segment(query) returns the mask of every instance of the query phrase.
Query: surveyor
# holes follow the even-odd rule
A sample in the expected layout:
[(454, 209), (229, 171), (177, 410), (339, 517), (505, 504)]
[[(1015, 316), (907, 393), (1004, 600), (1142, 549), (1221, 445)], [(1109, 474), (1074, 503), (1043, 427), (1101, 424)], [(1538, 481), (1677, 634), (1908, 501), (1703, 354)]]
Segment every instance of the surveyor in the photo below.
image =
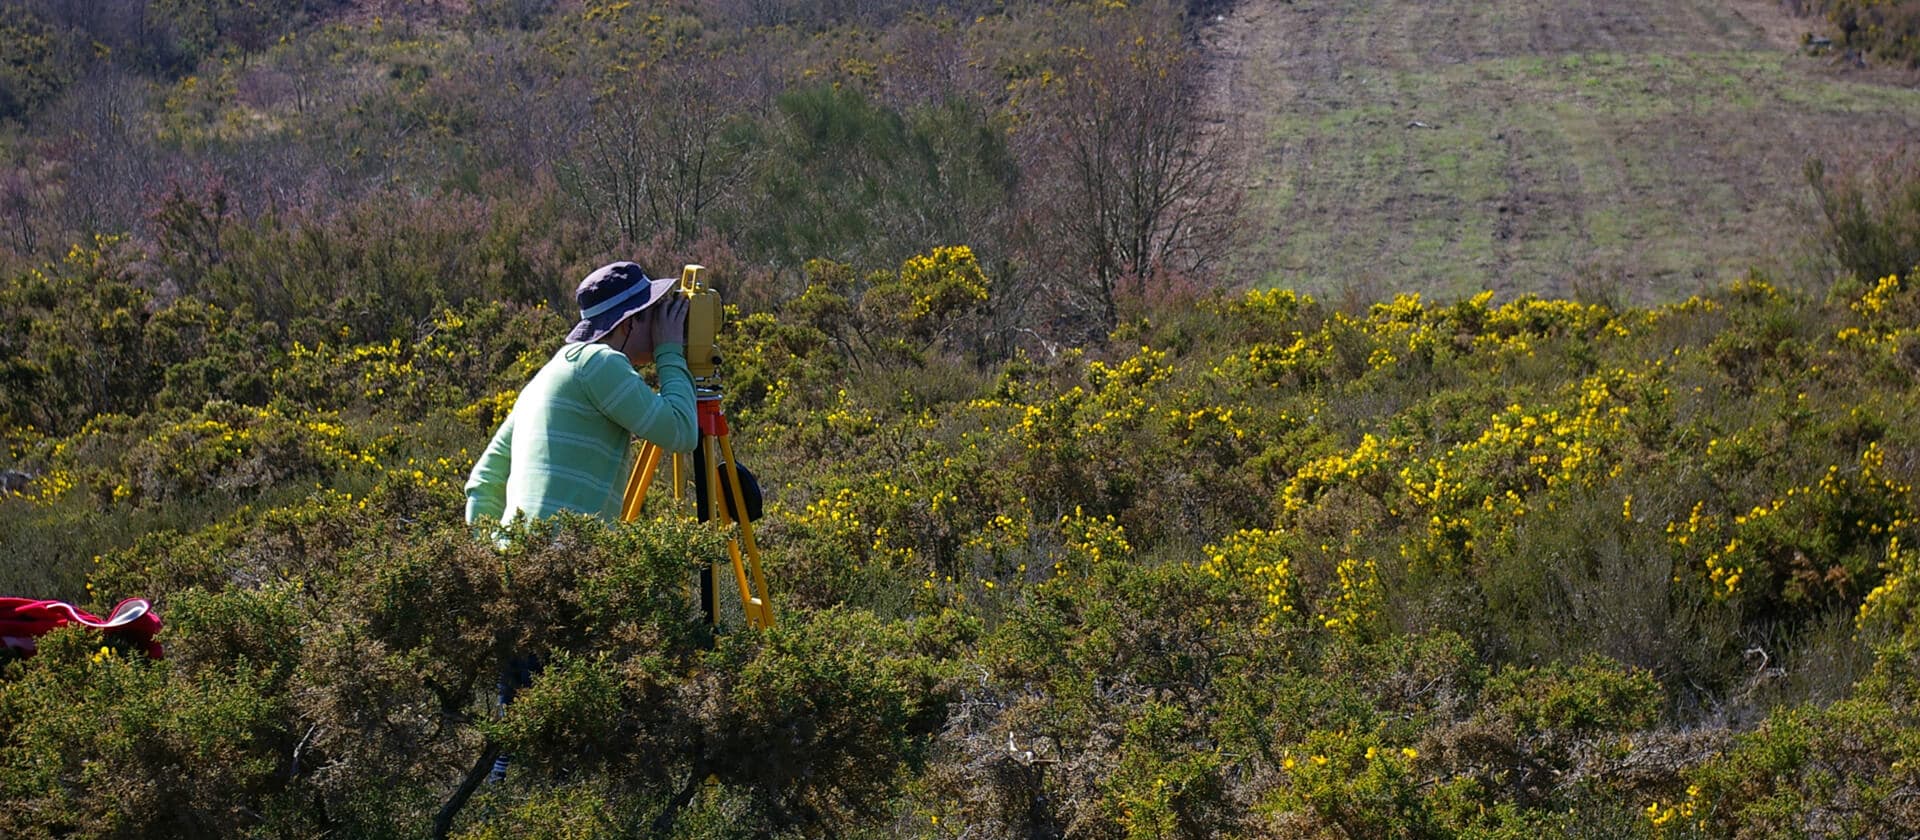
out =
[[(622, 495), (614, 488), (621, 478), (631, 437), (639, 437), (672, 452), (689, 452), (698, 444), (694, 391), (684, 352), (687, 306), (673, 278), (650, 280), (635, 262), (613, 262), (589, 274), (575, 291), (581, 317), (557, 352), (526, 385), (473, 468), (467, 483), (466, 522), (492, 537), (498, 526), (522, 517), (538, 520), (567, 510), (617, 520)], [(502, 711), (520, 689), (528, 687), (540, 663), (534, 656), (520, 654), (505, 662), (497, 690)], [(510, 757), (501, 754), (494, 763), (487, 780), (504, 780)], [(637, 368), (652, 362), (660, 386), (657, 392), (648, 385)]]
[[(651, 441), (670, 452), (690, 452), (697, 443), (694, 392), (683, 349), (687, 303), (673, 292), (678, 282), (674, 278), (649, 279), (635, 262), (613, 262), (589, 274), (576, 290), (581, 317), (557, 352), (521, 391), (513, 408), (475, 464), (466, 485), (466, 522), (476, 527), (500, 525), (522, 515), (535, 520), (566, 510), (616, 519), (621, 495), (616, 491), (632, 436)], [(660, 386), (656, 393), (636, 368), (652, 362)]]

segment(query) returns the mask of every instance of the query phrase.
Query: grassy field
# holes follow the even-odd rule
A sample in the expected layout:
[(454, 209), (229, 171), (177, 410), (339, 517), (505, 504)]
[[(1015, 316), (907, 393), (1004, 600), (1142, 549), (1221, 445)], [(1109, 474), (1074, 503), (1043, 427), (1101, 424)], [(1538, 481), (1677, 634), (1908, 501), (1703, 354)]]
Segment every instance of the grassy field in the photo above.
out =
[(1809, 24), (1786, 18), (1770, 0), (1441, 0), (1301, 0), (1286, 2), (1242, 2), (1208, 34), (1218, 66), (1214, 91), (1242, 143), (1251, 219), (1232, 267), (1262, 284), (1372, 296), (1410, 290), (1448, 298), (1484, 289), (1561, 295), (1596, 289), (1636, 303), (1670, 300), (1756, 269), (1804, 268), (1810, 197), (1801, 169), (1811, 155), (1842, 159), (1877, 156), (1920, 133), (1920, 89), (1888, 72), (1799, 53), (1796, 36)]

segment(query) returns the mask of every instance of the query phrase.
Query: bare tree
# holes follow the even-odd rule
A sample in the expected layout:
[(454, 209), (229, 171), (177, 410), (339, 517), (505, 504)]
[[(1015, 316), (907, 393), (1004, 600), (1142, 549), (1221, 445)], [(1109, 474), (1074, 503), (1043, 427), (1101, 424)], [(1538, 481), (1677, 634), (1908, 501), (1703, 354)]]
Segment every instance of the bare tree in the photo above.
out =
[(46, 124), (65, 128), (61, 135), (49, 144), (50, 155), (63, 164), (62, 192), (53, 213), (60, 221), (60, 235), (84, 235), (130, 231), (139, 218), (138, 195), (142, 186), (156, 182), (162, 155), (144, 128), (140, 117), (146, 110), (147, 85), (140, 79), (112, 65), (98, 65), (72, 85), (54, 106)]
[(564, 164), (576, 144), (578, 128), (592, 118), (588, 78), (570, 78), (538, 59), (537, 50), (523, 38), (495, 33), (474, 33), (472, 53), (462, 70), (467, 85), (489, 94), (473, 97), (469, 104), (479, 115), (473, 134), (478, 149), (497, 167), (506, 167), (530, 179), (537, 172), (550, 172), (558, 165)]
[(586, 213), (604, 224), (612, 222), (620, 240), (636, 243), (651, 224), (644, 210), (650, 173), (643, 147), (648, 138), (648, 106), (643, 97), (617, 93), (597, 102), (593, 114), (582, 127), (575, 155), (557, 168), (562, 183), (581, 204)]
[(709, 209), (731, 195), (747, 172), (744, 160), (748, 146), (733, 132), (740, 105), (736, 87), (718, 62), (690, 63), (652, 67), (601, 97), (581, 130), (573, 157), (558, 167), (562, 182), (591, 215), (611, 221), (623, 241), (646, 241), (656, 229), (670, 229), (677, 245), (697, 237)]
[(1003, 80), (993, 75), (986, 62), (978, 61), (968, 48), (966, 27), (959, 23), (951, 10), (942, 10), (933, 14), (908, 18), (897, 22), (884, 33), (884, 48), (893, 62), (878, 83), (879, 98), (893, 108), (904, 111), (918, 105), (964, 99), (981, 101), (999, 93)]
[(1067, 304), (1110, 330), (1118, 321), (1117, 294), (1146, 295), (1154, 282), (1204, 272), (1228, 241), (1241, 203), (1216, 131), (1210, 129), (1196, 92), (1202, 70), (1168, 15), (1144, 11), (1111, 17), (1089, 31), (1062, 76), (1044, 85), (1044, 109), (1034, 118), (1039, 128), (1027, 140), (1036, 189), (1029, 189), (1030, 261), (1067, 293)]
[(731, 91), (731, 79), (712, 62), (667, 73), (656, 88), (655, 117), (649, 124), (655, 135), (648, 149), (657, 176), (646, 200), (653, 217), (674, 231), (677, 243), (685, 243), (699, 234), (706, 213), (715, 203), (729, 197), (745, 175), (746, 144), (737, 136), (729, 133), (738, 114), (738, 101)]
[(35, 228), (35, 218), (43, 203), (41, 189), (31, 169), (25, 166), (9, 166), (4, 174), (0, 174), (0, 220), (4, 220), (8, 230), (6, 245), (19, 257), (32, 257), (39, 246)]

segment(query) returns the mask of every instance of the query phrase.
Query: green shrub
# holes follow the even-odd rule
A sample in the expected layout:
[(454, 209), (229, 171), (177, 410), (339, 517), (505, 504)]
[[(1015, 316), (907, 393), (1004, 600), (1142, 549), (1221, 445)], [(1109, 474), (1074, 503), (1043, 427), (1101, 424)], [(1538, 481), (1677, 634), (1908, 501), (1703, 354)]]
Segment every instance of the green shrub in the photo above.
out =
[(29, 116), (53, 98), (64, 86), (69, 69), (61, 60), (62, 45), (56, 32), (31, 9), (11, 5), (0, 16), (0, 119), (19, 119)]
[(1807, 164), (1805, 173), (1820, 207), (1822, 242), (1843, 269), (1864, 283), (1909, 271), (1920, 265), (1920, 155), (1906, 149), (1854, 171), (1829, 173), (1824, 162), (1816, 158)]
[(1920, 740), (1915, 737), (1911, 707), (1863, 697), (1844, 701), (1827, 708), (1796, 707), (1778, 710), (1757, 730), (1740, 738), (1732, 748), (1692, 771), (1686, 797), (1669, 807), (1709, 836), (1892, 836), (1920, 818), (1911, 796), (1902, 792), (1917, 783), (1915, 762), (1920, 760)]
[(1370, 738), (1351, 736), (1346, 733), (1321, 731), (1310, 734), (1295, 752), (1282, 761), (1288, 778), (1281, 794), (1266, 806), (1281, 813), (1278, 820), (1285, 830), (1310, 835), (1332, 832), (1346, 836), (1411, 838), (1445, 836), (1421, 792), (1422, 784), (1416, 769), (1420, 751), (1411, 747), (1387, 748)]
[(1105, 816), (1130, 840), (1147, 840), (1151, 838), (1215, 836), (1232, 824), (1232, 812), (1224, 806), (1224, 761), (1217, 751), (1194, 748), (1199, 742), (1184, 711), (1172, 705), (1149, 704), (1126, 724), (1118, 766), (1106, 785)]
[(161, 366), (174, 360), (152, 357), (144, 341), (144, 327), (149, 318), (149, 294), (129, 281), (123, 237), (99, 237), (84, 245), (75, 245), (61, 264), (34, 269), (6, 279), (0, 289), (0, 316), (9, 324), (0, 346), (0, 419), (9, 425), (56, 433), (71, 432), (97, 413), (139, 413), (162, 382)]
[(1496, 715), (1511, 722), (1521, 736), (1563, 735), (1582, 736), (1605, 732), (1629, 732), (1650, 727), (1659, 719), (1661, 702), (1658, 686), (1649, 673), (1624, 668), (1605, 660), (1595, 659), (1576, 665), (1555, 665), (1544, 668), (1510, 669), (1489, 677), (1486, 700)]
[(256, 671), (244, 660), (195, 668), (145, 660), (139, 652), (101, 645), (98, 634), (77, 627), (44, 636), (38, 657), (12, 665), (0, 686), (0, 728), (10, 734), (0, 753), (0, 786), (13, 806), (0, 816), (0, 827), (16, 837), (163, 835), (232, 835), (258, 824), (260, 808), (270, 808), (289, 785), (285, 758), (295, 742), (285, 695), (274, 690), (272, 673)]
[(1827, 19), (1838, 31), (1839, 43), (1909, 67), (1920, 65), (1920, 6), (1908, 0), (1807, 0), (1796, 4), (1796, 8), (1808, 12), (1824, 12)]

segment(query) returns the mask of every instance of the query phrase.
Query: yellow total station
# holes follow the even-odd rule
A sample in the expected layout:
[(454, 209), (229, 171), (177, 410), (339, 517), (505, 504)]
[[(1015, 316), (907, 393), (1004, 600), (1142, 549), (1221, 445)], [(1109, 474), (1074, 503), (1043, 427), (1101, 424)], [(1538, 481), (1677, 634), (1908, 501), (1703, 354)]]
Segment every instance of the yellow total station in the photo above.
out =
[(689, 302), (686, 329), (686, 356), (690, 373), (697, 380), (711, 380), (715, 375), (718, 358), (716, 354), (715, 343), (722, 319), (722, 306), (719, 294), (706, 286), (701, 276), (704, 266), (690, 263), (683, 268), (679, 291)]

